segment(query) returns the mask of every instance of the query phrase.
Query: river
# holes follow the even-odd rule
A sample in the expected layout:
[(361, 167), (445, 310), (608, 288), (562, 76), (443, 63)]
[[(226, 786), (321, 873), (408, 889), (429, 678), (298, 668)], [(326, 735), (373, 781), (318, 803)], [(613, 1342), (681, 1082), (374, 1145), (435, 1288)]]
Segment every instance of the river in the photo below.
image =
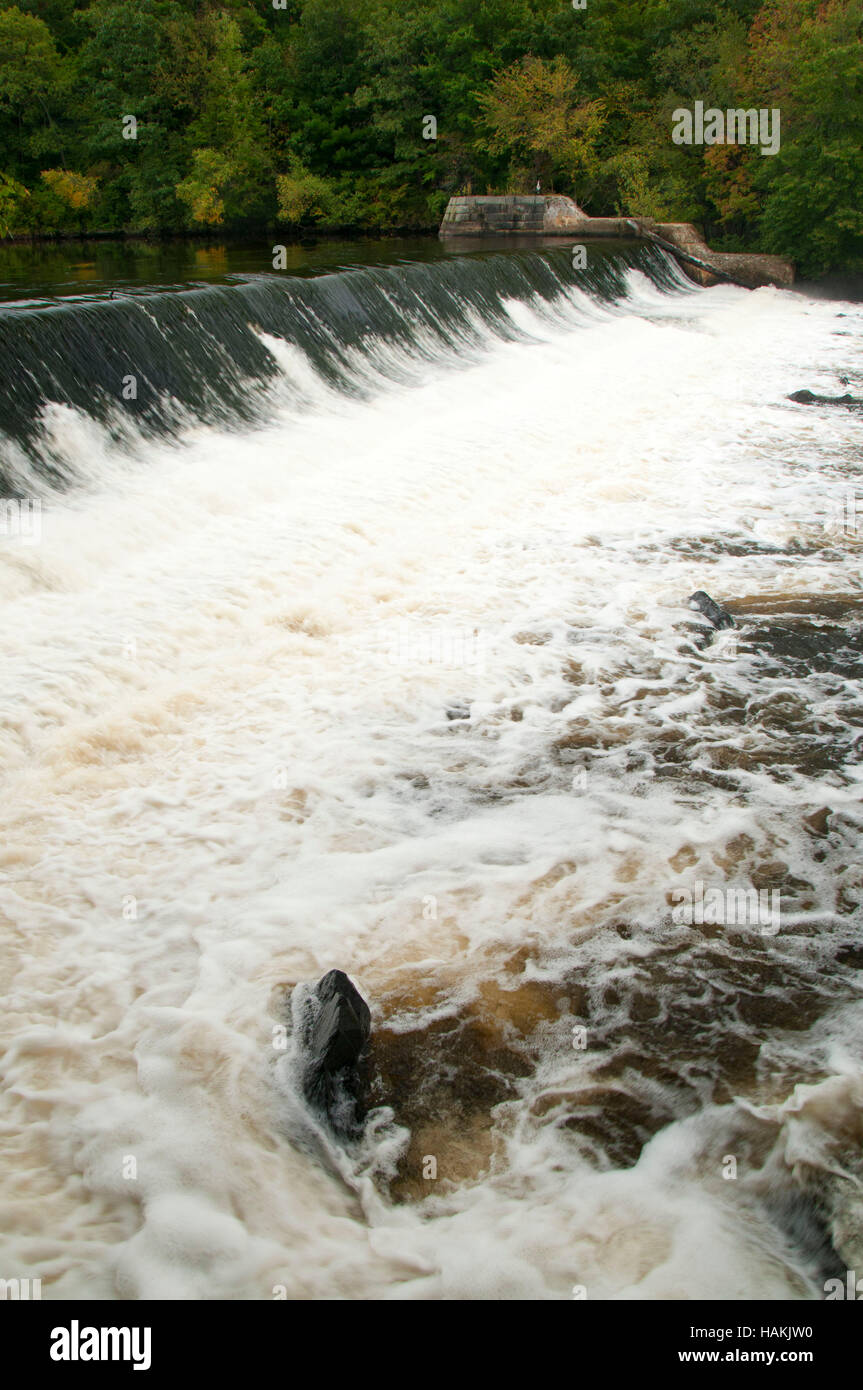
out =
[[(810, 1299), (863, 1260), (863, 1042), (860, 421), (859, 409), (792, 404), (791, 391), (863, 395), (862, 305), (798, 292), (695, 287), (663, 252), (637, 245), (590, 246), (584, 270), (562, 244), (449, 251), (434, 240), (292, 250), (284, 273), (258, 254), (62, 250), (0, 266), (1, 663), (0, 668), (0, 1028), (5, 1168), (0, 1275), (41, 1279), (45, 1299)], [(333, 966), (349, 973), (373, 1010), (373, 1109), (361, 1144), (341, 1147), (312, 1121), (299, 1097), (290, 1001)], [(737, 626), (714, 634), (687, 601), (699, 589), (730, 609)]]

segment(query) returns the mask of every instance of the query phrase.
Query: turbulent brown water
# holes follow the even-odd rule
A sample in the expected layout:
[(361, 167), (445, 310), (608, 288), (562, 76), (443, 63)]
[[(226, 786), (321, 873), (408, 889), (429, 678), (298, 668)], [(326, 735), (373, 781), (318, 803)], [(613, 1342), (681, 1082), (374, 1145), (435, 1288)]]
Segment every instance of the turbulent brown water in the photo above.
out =
[[(825, 1279), (863, 1265), (863, 977), (861, 807), (860, 411), (789, 403), (792, 390), (863, 395), (862, 306), (773, 290), (696, 289), (659, 253), (629, 250), (573, 273), (567, 251), (520, 253), (245, 284), (0, 314), (0, 348), (16, 366), (1, 393), (6, 534), (0, 545), (5, 654), (0, 672), (0, 961), (6, 1166), (1, 1274), (43, 1279), (43, 1297), (288, 1298), (822, 1298)], [(348, 971), (373, 1007), (373, 1114), (362, 1144), (344, 1150), (323, 1134), (300, 1100), (291, 1024), (306, 985), (334, 966)], [(728, 607), (738, 625), (714, 636), (686, 600), (701, 588)], [(118, 384), (129, 371), (139, 378), (138, 399), (124, 405)]]

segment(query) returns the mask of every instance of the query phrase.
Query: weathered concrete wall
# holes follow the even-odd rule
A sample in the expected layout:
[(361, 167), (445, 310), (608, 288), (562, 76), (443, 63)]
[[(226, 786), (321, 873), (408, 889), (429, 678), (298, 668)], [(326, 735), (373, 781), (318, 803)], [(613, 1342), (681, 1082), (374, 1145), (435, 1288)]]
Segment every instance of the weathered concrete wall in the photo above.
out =
[[(781, 257), (756, 253), (721, 253), (710, 249), (692, 224), (663, 224), (641, 219), (631, 219), (638, 224), (640, 234), (648, 239), (655, 237), (668, 243), (691, 260), (683, 265), (692, 278), (703, 284), (715, 284), (718, 278), (727, 277), (744, 286), (752, 288), (768, 285), (787, 287), (793, 285), (795, 273), (793, 264)], [(711, 270), (718, 271), (718, 275), (711, 274)]]
[(544, 231), (545, 198), (540, 196), (502, 195), (498, 196), (459, 196), (450, 199), (440, 229), (440, 235), (484, 235), (525, 233), (540, 234)]
[(553, 195), (462, 195), (450, 199), (440, 229), (440, 236), (503, 235), (561, 235), (580, 237), (639, 237), (657, 242), (677, 254), (686, 273), (696, 282), (707, 285), (726, 279), (751, 288), (767, 285), (787, 287), (794, 282), (794, 265), (780, 257), (756, 254), (714, 252), (708, 247), (692, 224), (670, 224), (628, 217), (594, 218), (589, 216), (569, 197)]
[(440, 235), (502, 235), (525, 234), (562, 235), (579, 234), (617, 237), (634, 235), (625, 218), (590, 218), (571, 198), (561, 195), (462, 195), (450, 198), (440, 229)]

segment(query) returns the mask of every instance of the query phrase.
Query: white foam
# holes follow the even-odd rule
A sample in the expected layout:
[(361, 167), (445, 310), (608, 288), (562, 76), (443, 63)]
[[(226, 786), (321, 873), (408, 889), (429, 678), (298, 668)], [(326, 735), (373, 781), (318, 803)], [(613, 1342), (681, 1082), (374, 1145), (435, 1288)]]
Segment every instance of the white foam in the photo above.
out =
[[(732, 804), (706, 786), (699, 806), (665, 783), (649, 793), (623, 772), (613, 745), (581, 794), (562, 785), (497, 803), (488, 797), (547, 754), (563, 713), (619, 729), (621, 750), (640, 747), (648, 720), (685, 725), (704, 707), (704, 690), (677, 651), (687, 595), (705, 584), (703, 565), (668, 540), (731, 533), (780, 544), (807, 536), (847, 483), (824, 464), (854, 443), (848, 415), (812, 416), (785, 402), (816, 360), (825, 380), (848, 363), (849, 340), (830, 337), (834, 307), (776, 292), (723, 289), (668, 300), (633, 276), (633, 301), (617, 311), (573, 324), (524, 306), (510, 312), (536, 342), (492, 343), (458, 372), (380, 343), (352, 357), (372, 395), (338, 403), (294, 347), (261, 337), (309, 408), (242, 436), (198, 427), (178, 446), (150, 442), (130, 458), (88, 419), (55, 408), (47, 426), (89, 478), (88, 493), (51, 498), (41, 546), (0, 551), (6, 653), (0, 675), (2, 984), (8, 1131), (13, 1158), (2, 1272), (49, 1274), (45, 1295), (268, 1299), (282, 1285), (291, 1297), (569, 1297), (583, 1283), (594, 1297), (803, 1297), (807, 1288), (783, 1251), (752, 1243), (751, 1217), (686, 1162), (671, 1191), (668, 1163), (647, 1150), (635, 1170), (589, 1171), (549, 1126), (516, 1126), (498, 1174), (435, 1199), (431, 1217), (381, 1201), (367, 1182), (353, 1192), (281, 1133), (270, 990), (339, 965), (376, 1001), (412, 960), (470, 982), (483, 961), (536, 941), (569, 952), (614, 912), (649, 925), (670, 881), (668, 860), (688, 841), (706, 854), (742, 832), (763, 838), (784, 794), (755, 772), (751, 800)], [(709, 576), (716, 593), (844, 590), (845, 560), (722, 555)], [(469, 726), (445, 718), (454, 700), (472, 703)], [(587, 678), (575, 687), (561, 673), (576, 658)], [(786, 792), (789, 807), (807, 791), (803, 774)], [(438, 920), (422, 915), (429, 896), (442, 904)]]

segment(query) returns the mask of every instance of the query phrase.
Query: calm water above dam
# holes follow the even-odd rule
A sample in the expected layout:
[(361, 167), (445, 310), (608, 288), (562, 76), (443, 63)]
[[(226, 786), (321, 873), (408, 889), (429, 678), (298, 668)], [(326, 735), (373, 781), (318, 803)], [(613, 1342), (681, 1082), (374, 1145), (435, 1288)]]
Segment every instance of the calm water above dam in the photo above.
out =
[[(461, 238), (445, 242), (434, 236), (349, 239), (321, 238), (301, 243), (280, 243), (277, 239), (206, 241), (191, 239), (152, 241), (142, 239), (69, 241), (0, 244), (0, 304), (33, 306), (35, 300), (51, 303), (60, 298), (85, 299), (218, 284), (237, 284), (257, 276), (272, 276), (274, 245), (284, 245), (284, 272), (291, 276), (314, 276), (359, 266), (395, 266), (408, 262), (434, 262), (456, 256), (525, 249), (523, 237)], [(612, 255), (627, 243), (608, 241), (592, 245), (592, 256)], [(561, 246), (559, 238), (533, 238), (532, 246)]]
[[(863, 1267), (863, 1107), (861, 411), (790, 403), (794, 390), (863, 397), (862, 305), (770, 289), (696, 288), (662, 252), (632, 243), (590, 247), (586, 270), (574, 271), (568, 246), (446, 248), (434, 238), (293, 249), (282, 276), (250, 248), (5, 248), (0, 258), (0, 599), (5, 617), (0, 675), (0, 1065), (7, 1158), (1, 1269), (41, 1280), (44, 1298), (387, 1298), (821, 1299), (826, 1279)], [(343, 1149), (316, 1130), (299, 1096), (290, 1026), (294, 991), (335, 966), (350, 973), (372, 1008), (374, 1109), (361, 1144)], [(702, 589), (728, 608), (737, 626), (714, 633), (686, 600)]]

